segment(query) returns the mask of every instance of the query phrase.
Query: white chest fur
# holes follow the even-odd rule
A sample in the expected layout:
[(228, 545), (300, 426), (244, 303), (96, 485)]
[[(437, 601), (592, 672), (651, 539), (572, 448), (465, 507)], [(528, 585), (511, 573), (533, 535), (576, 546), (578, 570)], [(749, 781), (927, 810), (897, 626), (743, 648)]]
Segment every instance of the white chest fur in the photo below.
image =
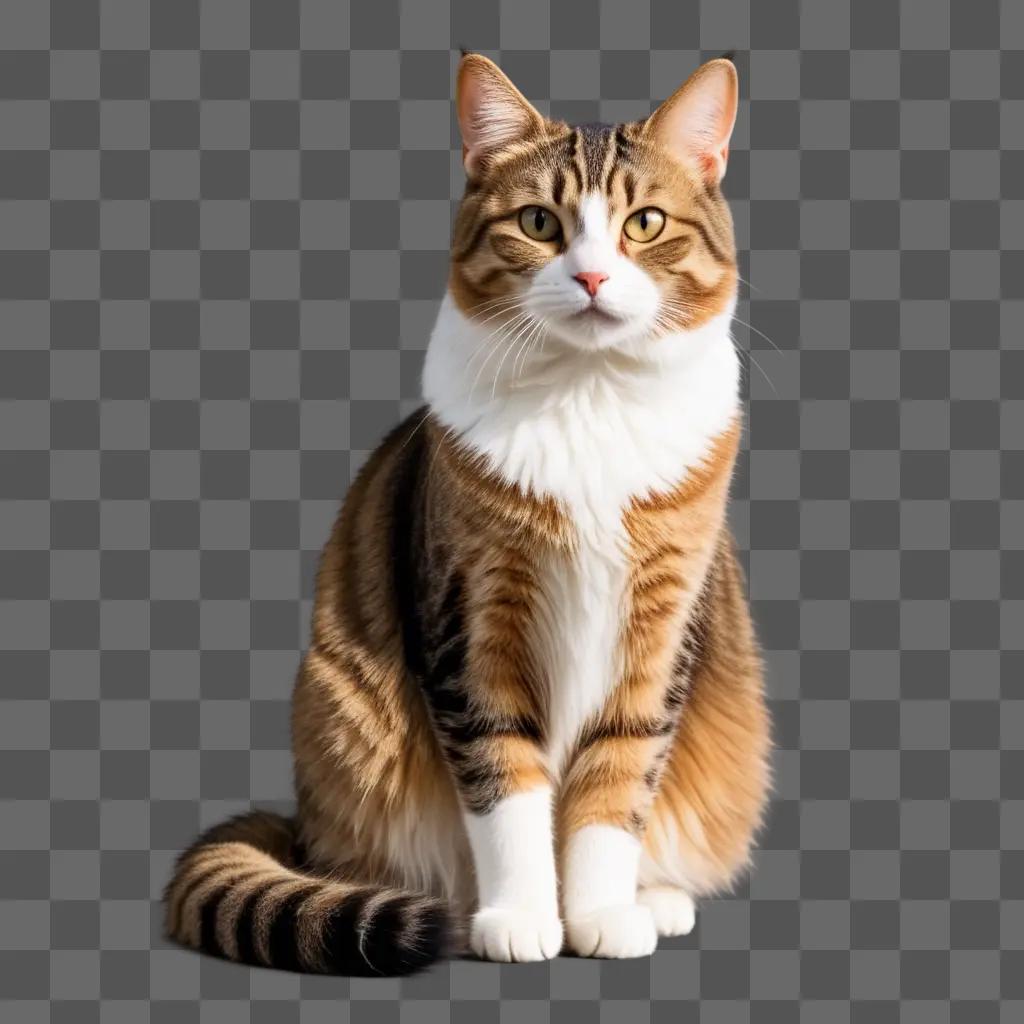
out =
[(549, 682), (548, 734), (550, 766), (557, 777), (561, 775), (566, 758), (585, 721), (600, 710), (621, 672), (618, 640), (622, 624), (628, 575), (626, 558), (618, 530), (613, 525), (582, 541), (574, 555), (566, 555), (546, 568), (542, 586), (545, 603), (538, 617), (538, 637)]
[(630, 499), (673, 488), (706, 456), (715, 438), (729, 426), (738, 408), (738, 359), (728, 334), (731, 310), (696, 331), (660, 339), (629, 355), (607, 351), (585, 352), (563, 346), (532, 357), (521, 367), (480, 373), (481, 351), (491, 331), (465, 317), (447, 296), (431, 340), (424, 371), (424, 394), (438, 418), (474, 449), (486, 455), (494, 470), (526, 491), (556, 499), (571, 515), (579, 539), (574, 553), (545, 566), (542, 603), (538, 611), (538, 643), (550, 686), (549, 727), (551, 765), (558, 769), (583, 723), (600, 708), (619, 675), (618, 650), (629, 570), (622, 514)]

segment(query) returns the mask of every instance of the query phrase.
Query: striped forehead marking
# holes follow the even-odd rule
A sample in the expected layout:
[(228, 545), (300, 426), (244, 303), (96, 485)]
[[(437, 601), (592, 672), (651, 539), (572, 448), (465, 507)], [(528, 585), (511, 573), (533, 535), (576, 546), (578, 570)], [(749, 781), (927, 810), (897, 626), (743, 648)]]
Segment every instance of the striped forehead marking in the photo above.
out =
[(601, 123), (590, 123), (581, 125), (576, 129), (580, 139), (580, 154), (582, 158), (588, 187), (592, 189), (600, 187), (602, 172), (604, 167), (611, 138), (615, 129), (614, 126)]

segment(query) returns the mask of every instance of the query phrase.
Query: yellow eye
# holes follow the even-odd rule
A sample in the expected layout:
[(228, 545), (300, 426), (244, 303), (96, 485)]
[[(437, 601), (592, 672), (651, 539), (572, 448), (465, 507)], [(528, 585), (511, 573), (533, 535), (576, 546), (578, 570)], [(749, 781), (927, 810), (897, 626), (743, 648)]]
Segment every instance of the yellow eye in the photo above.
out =
[(665, 214), (657, 208), (650, 207), (638, 211), (630, 216), (625, 222), (623, 230), (627, 237), (638, 242), (650, 242), (660, 235), (665, 225)]
[(560, 234), (561, 228), (559, 220), (552, 212), (540, 206), (533, 205), (523, 208), (519, 216), (519, 223), (523, 232), (532, 239), (539, 241), (552, 241)]

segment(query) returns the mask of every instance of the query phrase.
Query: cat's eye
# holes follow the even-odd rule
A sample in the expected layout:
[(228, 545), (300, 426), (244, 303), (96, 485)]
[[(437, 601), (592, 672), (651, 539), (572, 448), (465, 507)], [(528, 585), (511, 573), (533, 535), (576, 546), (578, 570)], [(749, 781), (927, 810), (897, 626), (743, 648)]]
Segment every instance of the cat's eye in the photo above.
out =
[(540, 206), (532, 205), (523, 208), (519, 216), (519, 223), (523, 232), (532, 239), (539, 241), (551, 241), (557, 238), (561, 231), (561, 226), (557, 217), (550, 211)]
[(638, 242), (649, 242), (660, 236), (665, 224), (665, 214), (657, 208), (650, 207), (638, 211), (630, 216), (625, 222), (623, 230), (627, 237)]

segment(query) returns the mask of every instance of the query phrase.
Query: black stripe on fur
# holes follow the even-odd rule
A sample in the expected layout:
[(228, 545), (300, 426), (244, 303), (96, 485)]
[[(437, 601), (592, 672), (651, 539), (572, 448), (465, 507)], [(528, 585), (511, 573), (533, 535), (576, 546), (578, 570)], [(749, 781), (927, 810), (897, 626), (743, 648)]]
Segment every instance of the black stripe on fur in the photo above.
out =
[(222, 902), (234, 886), (239, 883), (237, 879), (231, 879), (220, 886), (207, 897), (201, 909), (200, 916), (200, 932), (199, 949), (214, 956), (222, 956), (223, 952), (217, 937), (217, 922), (219, 910)]
[(298, 915), (305, 902), (319, 887), (314, 883), (297, 890), (285, 897), (277, 907), (269, 929), (267, 944), (268, 959), (271, 966), (282, 970), (297, 971), (311, 968), (300, 960), (297, 942), (297, 931)]
[(236, 957), (239, 962), (255, 965), (262, 965), (256, 951), (254, 921), (256, 911), (264, 898), (271, 890), (282, 883), (284, 878), (264, 884), (247, 896), (240, 907), (235, 923), (235, 935), (237, 952)]

